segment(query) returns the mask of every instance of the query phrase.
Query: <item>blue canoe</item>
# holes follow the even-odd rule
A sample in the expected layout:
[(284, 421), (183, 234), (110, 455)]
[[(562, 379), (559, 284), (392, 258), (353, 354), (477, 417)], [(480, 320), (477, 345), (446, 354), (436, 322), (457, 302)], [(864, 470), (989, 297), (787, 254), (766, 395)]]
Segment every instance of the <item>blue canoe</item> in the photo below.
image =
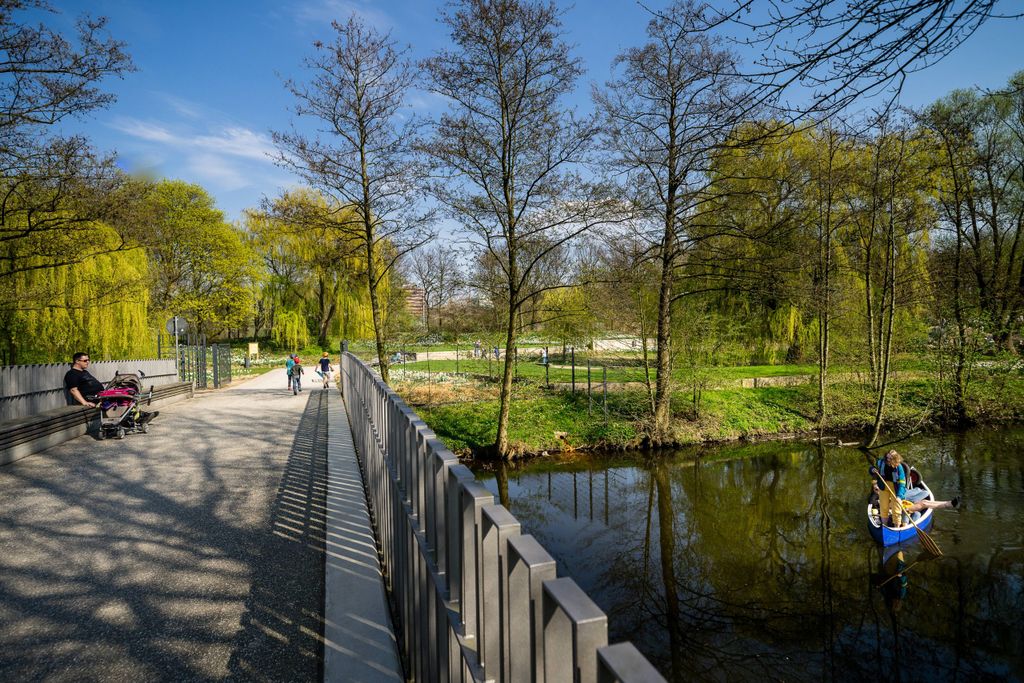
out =
[[(867, 507), (868, 526), (869, 531), (876, 542), (884, 546), (889, 546), (916, 539), (917, 533), (913, 524), (909, 524), (898, 527), (891, 527), (881, 524), (876, 507), (869, 503)], [(917, 528), (923, 531), (927, 530), (931, 525), (934, 511), (930, 508), (918, 513), (919, 517), (915, 518)], [(927, 494), (917, 499), (934, 500), (934, 495), (922, 481), (918, 481), (916, 488), (923, 490)], [(907, 494), (909, 498), (914, 489), (910, 489)]]

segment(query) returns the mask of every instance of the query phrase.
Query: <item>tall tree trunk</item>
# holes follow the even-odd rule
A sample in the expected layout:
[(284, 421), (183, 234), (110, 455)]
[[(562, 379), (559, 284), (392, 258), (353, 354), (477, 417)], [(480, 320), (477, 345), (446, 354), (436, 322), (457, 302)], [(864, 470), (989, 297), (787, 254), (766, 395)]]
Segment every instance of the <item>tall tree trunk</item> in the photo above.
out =
[(823, 215), (819, 222), (819, 280), (820, 292), (818, 306), (819, 349), (818, 415), (817, 420), (819, 430), (824, 428), (827, 413), (826, 398), (827, 379), (829, 364), (831, 310), (832, 226), (832, 212), (834, 197), (834, 169), (833, 164), (836, 151), (836, 134), (830, 130), (828, 136), (828, 164), (826, 174), (827, 182)]
[(656, 411), (656, 405), (654, 389), (651, 380), (651, 373), (648, 342), (648, 335), (647, 320), (644, 312), (642, 291), (638, 290), (637, 303), (640, 319), (640, 327), (642, 359), (645, 383), (652, 416)]
[(966, 420), (966, 371), (968, 356), (967, 326), (963, 298), (962, 265), (963, 255), (963, 231), (964, 227), (955, 165), (950, 151), (950, 162), (954, 180), (954, 200), (956, 239), (953, 280), (953, 304), (957, 333), (957, 347), (954, 359), (954, 402), (953, 411), (956, 422), (961, 423)]
[(673, 216), (674, 208), (670, 203), (666, 215), (666, 227), (661, 252), (661, 273), (658, 308), (656, 361), (657, 371), (655, 397), (654, 426), (654, 437), (656, 442), (663, 442), (669, 433), (671, 420), (671, 343), (672, 339), (671, 320), (671, 313), (675, 259), (675, 236)]
[(872, 289), (873, 285), (871, 281), (872, 270), (870, 265), (866, 265), (864, 273), (865, 283), (866, 329), (866, 339), (868, 350), (869, 376), (872, 390), (877, 390), (878, 367), (876, 358), (877, 354), (875, 334), (874, 302), (872, 294)]
[(500, 459), (511, 459), (508, 437), (508, 429), (514, 368), (514, 354), (516, 343), (516, 330), (515, 321), (517, 313), (516, 295), (510, 295), (508, 318), (508, 326), (505, 347), (505, 354), (499, 400), (498, 426), (495, 446), (496, 454)]
[(386, 384), (389, 379), (389, 367), (383, 327), (383, 320), (379, 298), (375, 248), (375, 228), (373, 224), (373, 208), (371, 199), (370, 180), (366, 147), (367, 143), (365, 128), (359, 130), (359, 150), (362, 197), (360, 209), (363, 226), (367, 258), (366, 269), (379, 370), (382, 379)]
[(872, 282), (873, 268), (872, 263), (874, 239), (876, 232), (879, 208), (878, 199), (881, 165), (882, 143), (880, 138), (875, 154), (871, 188), (871, 200), (868, 235), (864, 247), (864, 272), (867, 339), (869, 355), (869, 368), (872, 390), (877, 392), (879, 387), (880, 350), (876, 336), (875, 304), (873, 295)]
[(821, 263), (822, 270), (821, 279), (822, 293), (818, 318), (819, 340), (818, 427), (823, 428), (825, 424), (827, 408), (826, 403), (826, 397), (827, 377), (829, 365), (829, 345), (831, 302), (830, 290), (831, 286), (830, 270), (831, 266), (831, 225), (826, 227), (823, 243)]
[(389, 366), (383, 330), (383, 325), (376, 273), (374, 265), (374, 246), (372, 238), (373, 229), (369, 219), (364, 218), (367, 235), (366, 241), (368, 284), (379, 369), (382, 380), (386, 383), (389, 381)]
[[(880, 374), (874, 421), (870, 437), (866, 444), (869, 449), (874, 445), (879, 435), (886, 401), (891, 358), (893, 329), (894, 325), (896, 293), (896, 250), (894, 206), (890, 200), (889, 226), (887, 238), (887, 263), (884, 290), (887, 289), (887, 306), (884, 332), (880, 332)], [(885, 290), (882, 297), (886, 296)]]

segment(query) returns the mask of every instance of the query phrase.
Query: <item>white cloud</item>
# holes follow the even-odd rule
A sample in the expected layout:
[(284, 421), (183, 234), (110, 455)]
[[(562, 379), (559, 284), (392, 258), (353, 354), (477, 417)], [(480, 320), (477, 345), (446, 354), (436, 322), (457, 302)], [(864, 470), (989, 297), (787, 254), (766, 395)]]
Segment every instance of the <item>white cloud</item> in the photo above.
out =
[(197, 176), (211, 183), (219, 189), (231, 191), (250, 186), (252, 183), (233, 162), (215, 154), (199, 154), (190, 155), (188, 162), (188, 168)]
[(177, 148), (194, 148), (226, 155), (269, 162), (276, 150), (269, 136), (243, 127), (235, 126), (224, 127), (212, 133), (201, 134), (183, 133), (173, 133), (164, 125), (127, 118), (121, 118), (112, 124), (114, 128), (132, 137), (151, 142), (155, 142), (173, 146)]
[(293, 11), (293, 16), (301, 23), (324, 23), (335, 20), (340, 23), (346, 21), (350, 15), (355, 14), (368, 24), (379, 30), (386, 31), (391, 29), (394, 23), (388, 15), (377, 8), (372, 7), (372, 3), (364, 0), (316, 0), (300, 4)]
[(153, 91), (153, 94), (167, 104), (178, 114), (188, 119), (196, 120), (202, 117), (205, 107), (201, 104), (186, 100), (171, 94), (157, 91)]
[(273, 158), (278, 152), (269, 133), (248, 126), (230, 113), (159, 90), (149, 90), (150, 113), (140, 116), (120, 116), (108, 121), (107, 125), (118, 133), (114, 146), (118, 149), (122, 165), (131, 172), (154, 178), (177, 178), (202, 185), (216, 197), (219, 205), (232, 220), (240, 218), (244, 208), (258, 205), (261, 196), (272, 197), (284, 188), (300, 184), (298, 178), (275, 164)]
[(194, 138), (192, 144), (207, 149), (234, 156), (269, 161), (272, 156), (276, 154), (276, 149), (268, 136), (245, 128), (237, 127), (224, 128), (217, 135), (202, 135)]
[(154, 142), (159, 142), (171, 144), (175, 142), (176, 138), (169, 130), (164, 127), (151, 123), (140, 121), (136, 119), (126, 118), (122, 117), (117, 119), (111, 124), (113, 128), (132, 137)]
[(165, 174), (195, 179), (219, 191), (233, 191), (245, 188), (259, 187), (284, 178), (274, 165), (270, 156), (277, 153), (269, 135), (236, 125), (225, 125), (198, 132), (192, 122), (173, 124), (127, 118), (120, 118), (110, 125), (120, 132), (143, 143), (131, 151), (135, 166), (150, 172), (155, 172), (154, 159)]

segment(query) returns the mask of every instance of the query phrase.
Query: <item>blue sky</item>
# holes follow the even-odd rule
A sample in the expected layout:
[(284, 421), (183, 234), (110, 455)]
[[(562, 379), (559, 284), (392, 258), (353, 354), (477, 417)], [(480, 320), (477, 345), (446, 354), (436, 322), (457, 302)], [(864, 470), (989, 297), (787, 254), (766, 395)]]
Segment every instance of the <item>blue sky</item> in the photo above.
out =
[[(125, 170), (179, 179), (204, 185), (230, 220), (240, 219), (243, 210), (298, 183), (292, 175), (274, 165), (267, 156), (274, 152), (269, 132), (290, 127), (292, 99), (283, 86), (283, 77), (302, 78), (301, 59), (313, 53), (313, 40), (330, 38), (330, 21), (358, 13), (379, 29), (389, 30), (399, 42), (410, 45), (413, 57), (425, 57), (448, 42), (447, 30), (436, 20), (444, 3), (434, 0), (304, 0), (286, 3), (267, 0), (231, 1), (53, 0), (60, 13), (46, 22), (66, 32), (79, 13), (108, 17), (111, 35), (125, 41), (139, 71), (106, 85), (119, 99), (114, 105), (70, 127), (87, 134), (99, 149), (116, 151)], [(913, 106), (926, 104), (956, 88), (977, 86), (995, 88), (1004, 85), (1011, 74), (1024, 68), (1024, 21), (990, 21), (953, 55), (925, 71), (911, 76), (900, 101)], [(624, 48), (642, 43), (648, 14), (631, 0), (559, 2), (569, 8), (564, 20), (569, 39), (588, 68), (575, 99), (576, 107), (589, 108), (589, 83), (605, 81), (613, 57)], [(431, 115), (444, 105), (429, 93), (414, 93), (409, 102), (418, 114)], [(667, 2), (654, 0), (648, 4), (658, 8)]]

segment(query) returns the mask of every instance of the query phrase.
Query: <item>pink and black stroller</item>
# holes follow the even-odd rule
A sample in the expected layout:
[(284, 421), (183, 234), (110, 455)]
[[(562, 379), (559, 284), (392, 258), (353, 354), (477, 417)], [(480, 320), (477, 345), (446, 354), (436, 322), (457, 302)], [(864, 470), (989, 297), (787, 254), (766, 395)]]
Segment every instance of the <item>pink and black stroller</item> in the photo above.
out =
[(105, 438), (111, 436), (121, 439), (128, 433), (147, 433), (148, 426), (138, 405), (144, 400), (151, 403), (153, 392), (152, 386), (147, 394), (143, 394), (140, 376), (145, 376), (140, 371), (139, 375), (131, 374), (116, 374), (103, 391), (99, 392), (94, 399), (100, 404), (101, 416), (99, 438)]

